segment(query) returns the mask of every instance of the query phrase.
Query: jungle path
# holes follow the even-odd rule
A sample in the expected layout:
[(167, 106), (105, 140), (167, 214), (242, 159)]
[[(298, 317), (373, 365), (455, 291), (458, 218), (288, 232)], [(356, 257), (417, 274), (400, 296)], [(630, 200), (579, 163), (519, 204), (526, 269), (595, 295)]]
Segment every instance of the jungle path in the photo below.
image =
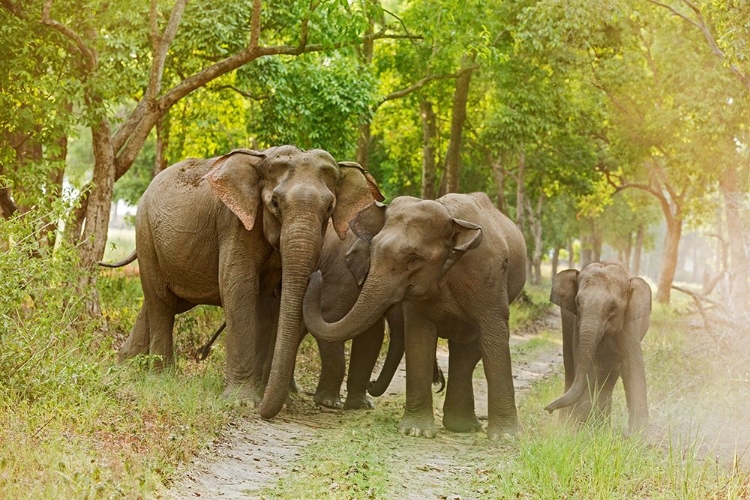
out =
[[(296, 397), (291, 408), (286, 408), (272, 421), (261, 420), (254, 410), (247, 410), (247, 415), (232, 422), (210, 446), (177, 474), (171, 488), (163, 494), (165, 498), (210, 498), (233, 499), (288, 497), (296, 498), (305, 497), (304, 482), (307, 474), (311, 474), (319, 481), (325, 481), (331, 492), (346, 496), (418, 499), (472, 498), (472, 491), (482, 493), (482, 469), (477, 467), (489, 453), (502, 457), (504, 445), (488, 442), (484, 433), (459, 434), (446, 431), (441, 425), (443, 394), (433, 396), (439, 435), (434, 439), (412, 438), (398, 435), (396, 428), (403, 406), (405, 390), (405, 368), (403, 360), (385, 396), (375, 398), (376, 410), (357, 412), (325, 409), (314, 406), (310, 396), (304, 393)], [(517, 405), (522, 404), (524, 396), (536, 382), (555, 372), (562, 362), (559, 312), (552, 311), (510, 338)], [(487, 387), (480, 363), (473, 378), (477, 416), (487, 425)], [(381, 481), (380, 496), (371, 490), (341, 491), (337, 476), (362, 477), (362, 485)], [(350, 465), (346, 470), (327, 470), (317, 463), (316, 456), (323, 460), (328, 454), (351, 454)], [(448, 348), (438, 346), (438, 362), (447, 375)]]

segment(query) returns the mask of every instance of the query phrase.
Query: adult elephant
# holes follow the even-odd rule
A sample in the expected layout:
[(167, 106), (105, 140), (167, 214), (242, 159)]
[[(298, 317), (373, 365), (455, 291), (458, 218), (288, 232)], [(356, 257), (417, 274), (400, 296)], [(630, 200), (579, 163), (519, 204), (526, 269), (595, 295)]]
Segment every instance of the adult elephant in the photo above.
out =
[[(124, 358), (143, 353), (159, 355), (165, 364), (173, 363), (172, 335), (174, 316), (199, 304), (220, 305), (225, 311), (227, 326), (227, 392), (260, 404), (260, 415), (266, 419), (275, 416), (283, 405), (292, 374), (302, 320), (302, 302), (310, 273), (316, 268), (329, 218), (338, 237), (344, 239), (350, 221), (359, 209), (382, 197), (373, 178), (355, 163), (337, 162), (324, 150), (303, 151), (293, 146), (280, 146), (261, 151), (239, 149), (217, 158), (187, 160), (172, 166), (156, 176), (142, 197), (136, 218), (136, 245), (144, 297), (144, 303), (131, 333), (119, 353)], [(277, 330), (273, 358), (264, 396), (262, 367), (271, 339)], [(281, 281), (280, 299), (275, 296)]]
[(596, 399), (595, 406), (599, 415), (607, 420), (610, 416), (612, 392), (617, 380), (622, 376), (629, 413), (629, 431), (643, 430), (648, 424), (648, 413), (645, 366), (640, 342), (649, 328), (652, 295), (650, 287), (643, 279), (631, 276), (621, 263), (591, 263), (579, 271), (571, 269), (560, 272), (553, 279), (550, 301), (561, 307), (563, 331), (563, 353), (565, 373), (565, 394), (545, 407), (549, 411), (571, 407), (574, 420), (583, 421), (589, 417), (592, 407), (592, 397)]
[(345, 317), (334, 323), (326, 322), (320, 310), (321, 277), (317, 274), (313, 276), (305, 298), (304, 315), (308, 330), (323, 340), (339, 341), (353, 337), (371, 326), (392, 304), (403, 301), (407, 370), (406, 407), (398, 430), (407, 435), (431, 437), (436, 435), (430, 386), (432, 379), (437, 337), (449, 339), (449, 374), (443, 421), (446, 429), (462, 432), (482, 429), (475, 414), (472, 381), (473, 369), (482, 358), (488, 383), (489, 438), (495, 440), (507, 433), (515, 434), (518, 430), (509, 345), (509, 305), (520, 293), (525, 283), (526, 257), (525, 243), (519, 230), (510, 220), (494, 208), (488, 197), (481, 192), (468, 195), (450, 194), (433, 201), (407, 197), (396, 198), (389, 207), (375, 202), (359, 212), (350, 225), (356, 235), (370, 244), (369, 273), (357, 301)]

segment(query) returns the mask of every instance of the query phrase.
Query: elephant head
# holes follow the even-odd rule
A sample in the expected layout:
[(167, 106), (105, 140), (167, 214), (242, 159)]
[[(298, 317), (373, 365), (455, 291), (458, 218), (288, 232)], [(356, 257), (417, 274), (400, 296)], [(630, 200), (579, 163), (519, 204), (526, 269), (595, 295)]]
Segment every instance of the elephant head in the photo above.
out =
[(447, 209), (439, 202), (408, 197), (398, 197), (388, 206), (378, 203), (372, 203), (358, 213), (349, 225), (359, 238), (370, 244), (369, 259), (369, 270), (357, 302), (345, 317), (335, 323), (327, 323), (322, 317), (320, 310), (321, 279), (319, 274), (313, 275), (305, 298), (304, 309), (305, 322), (310, 332), (324, 341), (343, 341), (354, 337), (372, 325), (393, 304), (406, 300), (422, 300), (437, 294), (444, 284), (447, 273), (465, 253), (477, 247), (482, 242), (482, 228), (478, 225), (451, 217)]
[(310, 274), (317, 265), (329, 217), (338, 236), (343, 240), (350, 221), (361, 208), (383, 198), (373, 178), (354, 162), (336, 162), (330, 154), (322, 150), (303, 151), (293, 146), (279, 146), (264, 151), (236, 150), (217, 159), (209, 173), (205, 176), (215, 194), (240, 220), (246, 229), (250, 230), (261, 220), (265, 237), (268, 243), (280, 251), (282, 266), (282, 291), (280, 317), (269, 382), (260, 409), (261, 417), (268, 418), (275, 416), (283, 405), (293, 370), (302, 318), (302, 303)]
[[(638, 362), (642, 364), (640, 352), (640, 342), (648, 329), (651, 307), (651, 288), (642, 278), (631, 278), (626, 269), (619, 263), (591, 263), (580, 272), (574, 269), (562, 271), (553, 278), (550, 301), (576, 316), (578, 336), (577, 343), (573, 345), (575, 372), (573, 383), (563, 396), (549, 404), (545, 409), (551, 411), (575, 404), (588, 388), (589, 379), (593, 381), (595, 360), (597, 349), (605, 335), (613, 336), (620, 345), (638, 346)], [(630, 342), (620, 342), (623, 338)]]

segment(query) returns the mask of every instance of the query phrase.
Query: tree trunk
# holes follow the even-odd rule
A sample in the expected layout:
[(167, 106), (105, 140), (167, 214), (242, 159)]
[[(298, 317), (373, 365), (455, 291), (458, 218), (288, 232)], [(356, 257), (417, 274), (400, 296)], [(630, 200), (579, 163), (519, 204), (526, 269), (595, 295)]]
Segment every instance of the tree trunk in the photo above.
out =
[(459, 177), (461, 144), (463, 127), (466, 119), (466, 109), (470, 87), (471, 78), (473, 73), (473, 69), (466, 69), (460, 73), (456, 81), (456, 87), (453, 102), (450, 138), (449, 144), (446, 156), (446, 191), (449, 193), (459, 191)]
[(592, 219), (592, 254), (593, 262), (601, 262), (602, 244), (602, 235), (601, 231)]
[(523, 233), (523, 218), (525, 202), (525, 154), (522, 150), (519, 157), (519, 166), (517, 178), (517, 189), (516, 212), (516, 225)]
[(631, 268), (630, 264), (632, 251), (633, 236), (632, 233), (628, 233), (626, 245), (623, 251), (623, 258), (622, 263), (629, 272)]
[[(365, 113), (359, 116), (359, 124), (357, 140), (357, 147), (355, 159), (366, 171), (368, 168), (368, 153), (371, 140), (371, 127), (372, 113)], [(359, 53), (361, 62), (363, 66), (368, 67), (372, 64), (374, 49), (374, 41), (369, 39), (363, 43)], [(373, 20), (369, 19), (367, 28), (365, 32), (366, 35), (372, 35), (373, 31)]]
[(552, 265), (551, 276), (554, 277), (557, 273), (559, 262), (559, 256), (561, 248), (559, 246), (555, 246), (552, 257)]
[(641, 257), (645, 234), (645, 229), (643, 225), (640, 225), (637, 231), (634, 256), (633, 261), (631, 274), (634, 276), (638, 276), (640, 273)]
[(667, 233), (665, 237), (664, 246), (661, 269), (658, 282), (658, 288), (655, 299), (658, 303), (669, 304), (671, 293), (671, 288), (674, 278), (678, 261), (679, 243), (681, 238), (682, 222), (682, 217), (673, 217), (667, 219)]
[(500, 211), (507, 216), (508, 215), (508, 207), (504, 192), (505, 186), (505, 170), (502, 165), (500, 157), (495, 160), (493, 160), (490, 154), (487, 154), (488, 165), (489, 164), (493, 172), (496, 186), (497, 206)]
[(537, 285), (541, 283), (541, 259), (543, 251), (542, 228), (542, 220), (541, 213), (544, 197), (543, 193), (539, 195), (535, 210), (532, 208), (529, 200), (526, 200), (526, 207), (528, 220), (534, 241), (534, 248), (532, 254), (532, 267), (531, 282)]
[(87, 196), (85, 218), (79, 249), (82, 267), (90, 272), (86, 273), (81, 284), (83, 292), (89, 290), (93, 294), (87, 304), (88, 312), (93, 315), (100, 315), (98, 300), (94, 286), (96, 282), (96, 263), (102, 259), (106, 246), (112, 195), (115, 178), (115, 158), (108, 124), (103, 120), (92, 126), (92, 140), (95, 162), (92, 182), (93, 186)]
[(168, 115), (167, 113), (157, 121), (156, 132), (157, 136), (156, 141), (156, 148), (154, 169), (153, 173), (154, 177), (168, 167), (168, 161), (166, 155), (169, 139), (170, 125)]
[(750, 295), (748, 286), (749, 270), (749, 264), (744, 242), (744, 230), (742, 217), (740, 212), (744, 195), (740, 190), (736, 168), (731, 167), (726, 170), (726, 174), (721, 183), (721, 189), (724, 201), (727, 229), (729, 236), (730, 271), (732, 306), (735, 312), (746, 311)]
[(437, 134), (436, 117), (431, 102), (425, 98), (420, 99), (420, 114), (422, 122), (423, 134), (423, 143), (422, 147), (423, 151), (422, 178), (421, 194), (423, 199), (435, 199), (436, 195), (436, 152), (435, 143)]
[(574, 242), (574, 239), (573, 241), (572, 237), (569, 241), (568, 249), (569, 255), (568, 264), (570, 269), (576, 268), (575, 267)]

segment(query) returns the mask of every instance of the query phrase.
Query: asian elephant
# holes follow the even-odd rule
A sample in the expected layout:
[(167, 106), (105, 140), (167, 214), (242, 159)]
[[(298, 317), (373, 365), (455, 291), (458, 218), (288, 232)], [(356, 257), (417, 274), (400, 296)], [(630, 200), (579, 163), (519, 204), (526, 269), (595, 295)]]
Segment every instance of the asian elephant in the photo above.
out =
[(436, 433), (431, 390), (437, 338), (448, 338), (450, 352), (447, 392), (444, 407), (443, 425), (450, 430), (462, 432), (481, 430), (481, 426), (475, 414), (472, 380), (473, 367), (482, 359), (488, 383), (489, 438), (495, 440), (507, 433), (516, 434), (518, 427), (509, 346), (509, 305), (520, 293), (525, 283), (526, 249), (522, 235), (516, 226), (495, 208), (484, 193), (450, 194), (433, 201), (399, 196), (388, 206), (375, 202), (359, 212), (350, 225), (355, 235), (369, 243), (369, 273), (357, 301), (345, 316), (334, 323), (327, 323), (321, 312), (321, 276), (313, 275), (304, 301), (304, 318), (309, 331), (322, 340), (339, 341), (354, 337), (378, 321), (385, 311), (395, 303), (403, 302), (405, 326), (406, 376), (406, 406), (398, 431), (413, 436), (435, 437)]
[[(353, 341), (347, 379), (347, 399), (342, 403), (340, 397), (340, 388), (345, 375), (345, 355), (344, 342), (326, 342), (316, 338), (321, 355), (321, 373), (314, 397), (316, 403), (329, 407), (350, 409), (373, 408), (372, 403), (367, 396), (368, 383), (384, 339), (385, 318), (388, 319), (391, 336), (390, 345), (399, 345), (398, 338), (403, 338), (403, 313), (399, 303), (389, 309), (372, 325)], [(334, 321), (343, 317), (356, 301), (368, 271), (369, 245), (350, 232), (342, 240), (328, 232), (324, 239), (319, 268), (322, 276), (322, 294), (321, 305), (324, 318)]]
[[(350, 409), (374, 408), (366, 393), (375, 396), (382, 396), (392, 379), (403, 355), (404, 335), (403, 309), (400, 303), (396, 303), (385, 311), (382, 317), (360, 335), (353, 339), (347, 378), (347, 396), (343, 404), (340, 399), (340, 389), (345, 373), (345, 355), (344, 342), (326, 342), (316, 338), (321, 355), (321, 373), (314, 397), (315, 402), (328, 407)], [(322, 279), (321, 304), (323, 318), (327, 321), (335, 321), (345, 316), (355, 303), (361, 290), (369, 269), (369, 244), (349, 231), (342, 242), (331, 230), (325, 236), (319, 267)], [(389, 346), (383, 367), (376, 381), (368, 383), (384, 339), (384, 321), (388, 322), (390, 335)], [(433, 383), (440, 383), (444, 376), (436, 362), (433, 372)]]
[(591, 263), (579, 271), (571, 269), (560, 272), (553, 279), (550, 301), (561, 307), (563, 331), (563, 353), (565, 373), (565, 394), (545, 407), (549, 411), (571, 407), (574, 420), (585, 421), (591, 412), (593, 396), (597, 413), (607, 421), (610, 417), (612, 391), (617, 380), (622, 376), (629, 413), (629, 428), (631, 432), (644, 429), (648, 422), (648, 413), (645, 366), (640, 342), (649, 328), (651, 305), (651, 289), (643, 279), (631, 276), (621, 263)]
[[(259, 151), (239, 149), (217, 158), (186, 160), (170, 167), (155, 177), (141, 199), (136, 217), (136, 246), (145, 301), (130, 335), (120, 350), (121, 359), (141, 353), (157, 354), (169, 365), (173, 357), (172, 332), (175, 314), (186, 311), (199, 304), (221, 305), (226, 316), (227, 377), (225, 394), (235, 394), (256, 403), (262, 400), (259, 413), (266, 419), (275, 416), (283, 406), (292, 374), (302, 322), (302, 302), (310, 274), (316, 268), (329, 218), (338, 237), (344, 239), (350, 221), (360, 208), (383, 198), (373, 178), (355, 163), (337, 162), (324, 150), (304, 151), (289, 145)], [(271, 344), (275, 344), (272, 360), (268, 367), (268, 384), (263, 394), (263, 367)], [(280, 298), (276, 295), (281, 282)], [(268, 339), (278, 331), (275, 340)]]

